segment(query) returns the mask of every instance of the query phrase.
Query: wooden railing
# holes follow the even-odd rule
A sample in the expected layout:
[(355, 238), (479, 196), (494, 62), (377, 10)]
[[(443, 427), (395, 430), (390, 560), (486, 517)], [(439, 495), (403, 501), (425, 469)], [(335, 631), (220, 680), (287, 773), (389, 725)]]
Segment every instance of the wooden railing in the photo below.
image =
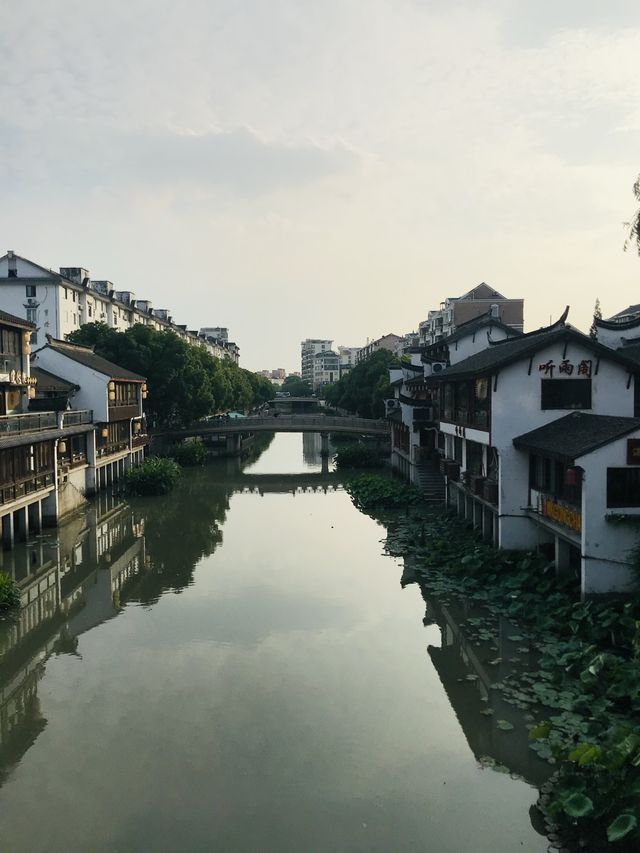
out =
[(8, 435), (15, 435), (57, 428), (58, 424), (57, 416), (55, 412), (41, 412), (39, 413), (33, 413), (6, 415), (0, 417), (0, 437)]

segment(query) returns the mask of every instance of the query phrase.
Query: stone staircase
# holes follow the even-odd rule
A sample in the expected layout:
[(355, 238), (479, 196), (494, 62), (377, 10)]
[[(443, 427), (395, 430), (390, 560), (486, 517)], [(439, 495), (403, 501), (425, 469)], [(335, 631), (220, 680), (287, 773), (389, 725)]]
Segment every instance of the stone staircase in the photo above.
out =
[(433, 463), (427, 462), (416, 464), (416, 485), (424, 492), (426, 501), (444, 503), (445, 499), (445, 484), (444, 477)]

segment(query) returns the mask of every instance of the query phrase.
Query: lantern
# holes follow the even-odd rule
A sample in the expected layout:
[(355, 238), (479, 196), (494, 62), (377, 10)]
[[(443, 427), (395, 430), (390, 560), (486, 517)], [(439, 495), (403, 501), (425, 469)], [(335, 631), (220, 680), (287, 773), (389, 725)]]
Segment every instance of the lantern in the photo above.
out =
[(111, 391), (111, 389), (108, 394), (108, 397), (110, 402), (114, 402), (116, 398), (116, 394), (115, 391)]
[(104, 427), (101, 431), (101, 437), (106, 439), (107, 437), (108, 439), (109, 432), (107, 427)]
[(58, 451), (63, 454), (66, 453), (66, 443), (64, 440), (60, 440), (58, 446)]
[(109, 392), (115, 392), (115, 382), (111, 381), (108, 384), (108, 388)]
[(575, 486), (579, 484), (580, 478), (580, 473), (579, 469), (575, 467), (571, 467), (566, 469), (565, 474), (565, 485), (570, 486)]
[(140, 433), (141, 429), (141, 424), (139, 421), (135, 421), (133, 425), (133, 430), (136, 434)]

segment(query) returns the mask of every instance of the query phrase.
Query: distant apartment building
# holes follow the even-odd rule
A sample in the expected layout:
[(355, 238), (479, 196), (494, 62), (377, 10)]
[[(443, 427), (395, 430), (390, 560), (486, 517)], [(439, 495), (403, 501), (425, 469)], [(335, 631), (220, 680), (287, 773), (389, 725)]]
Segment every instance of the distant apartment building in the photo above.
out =
[(413, 331), (402, 336), (397, 343), (394, 350), (394, 354), (398, 356), (398, 357), (406, 353), (412, 349), (420, 345), (420, 337), (419, 332)]
[[(134, 292), (116, 290), (114, 284), (107, 280), (92, 280), (87, 269), (80, 267), (62, 267), (56, 272), (9, 251), (0, 260), (0, 306), (5, 310), (34, 324), (35, 328), (31, 334), (31, 345), (42, 346), (48, 335), (60, 341), (86, 323), (101, 322), (116, 330), (124, 330), (138, 324), (146, 325), (158, 330), (170, 330), (190, 344), (203, 347), (216, 357), (228, 357), (237, 362), (239, 358), (239, 348), (227, 339), (219, 339), (175, 323), (168, 309), (155, 309), (149, 300), (137, 299)], [(229, 331), (218, 326), (217, 331)]]
[(326, 350), (315, 354), (313, 361), (313, 366), (312, 387), (314, 391), (325, 385), (332, 384), (340, 379), (340, 359), (338, 354), (331, 350)]
[(359, 350), (356, 356), (356, 363), (359, 363), (372, 355), (380, 349), (385, 349), (391, 352), (395, 352), (396, 346), (402, 337), (392, 333), (389, 333), (379, 338), (369, 342)]
[(507, 298), (484, 282), (457, 298), (450, 297), (444, 300), (438, 309), (429, 311), (427, 319), (419, 323), (419, 342), (421, 346), (429, 346), (454, 333), (459, 326), (489, 312), (494, 317), (517, 331), (523, 331), (524, 300), (520, 298), (511, 299)]
[(286, 374), (285, 368), (278, 368), (271, 370), (267, 369), (259, 371), (259, 375), (260, 375), (270, 380), (273, 384), (277, 385), (281, 385), (284, 381)]
[(361, 349), (358, 347), (353, 347), (339, 346), (338, 349), (339, 360), (340, 376), (346, 375), (348, 373), (355, 367), (358, 353)]
[(314, 375), (314, 364), (315, 356), (324, 352), (332, 350), (333, 341), (328, 339), (310, 339), (308, 338), (301, 342), (301, 378), (313, 385)]

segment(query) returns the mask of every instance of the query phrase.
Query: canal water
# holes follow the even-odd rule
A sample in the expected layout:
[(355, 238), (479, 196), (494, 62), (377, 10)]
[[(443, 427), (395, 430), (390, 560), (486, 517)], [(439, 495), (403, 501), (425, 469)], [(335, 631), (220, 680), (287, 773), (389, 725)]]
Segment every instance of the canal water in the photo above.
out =
[(224, 460), (187, 474), (172, 496), (128, 501), (104, 494), (68, 524), (4, 558), (4, 569), (14, 572), (28, 601), (16, 623), (0, 623), (0, 850), (12, 853), (112, 851), (262, 851), (273, 853), (376, 851), (503, 853), (547, 850), (547, 840), (535, 830), (536, 769), (523, 741), (481, 714), (482, 700), (469, 653), (452, 612), (424, 601), (417, 585), (400, 586), (408, 567), (381, 552), (384, 528), (354, 508), (336, 473), (322, 475), (319, 442), (312, 436), (281, 434), (250, 464)]

